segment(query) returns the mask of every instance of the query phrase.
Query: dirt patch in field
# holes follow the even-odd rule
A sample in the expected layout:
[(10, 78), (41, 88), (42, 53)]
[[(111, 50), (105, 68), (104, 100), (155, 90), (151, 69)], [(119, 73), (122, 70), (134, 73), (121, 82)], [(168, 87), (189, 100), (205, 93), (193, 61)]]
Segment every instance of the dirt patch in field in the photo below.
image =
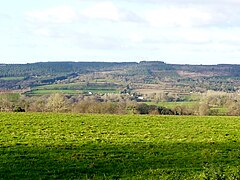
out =
[(201, 73), (186, 71), (177, 71), (178, 74), (182, 77), (209, 77), (217, 75), (216, 73), (212, 72), (207, 72)]

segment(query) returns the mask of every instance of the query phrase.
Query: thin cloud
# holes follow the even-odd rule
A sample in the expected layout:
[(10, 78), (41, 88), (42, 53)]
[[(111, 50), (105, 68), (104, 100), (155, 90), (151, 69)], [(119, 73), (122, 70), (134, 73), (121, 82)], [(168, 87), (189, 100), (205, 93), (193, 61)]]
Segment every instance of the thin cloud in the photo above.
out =
[(98, 3), (93, 6), (94, 7), (87, 8), (82, 11), (82, 14), (88, 18), (97, 19), (105, 19), (115, 21), (119, 21), (121, 18), (121, 14), (119, 10), (115, 5), (114, 3), (110, 2), (101, 2), (103, 3)]
[(126, 10), (128, 9), (120, 8), (116, 3), (109, 1), (105, 1), (101, 2), (98, 2), (94, 5), (88, 8), (82, 10), (81, 13), (84, 16), (89, 19), (105, 20), (109, 20), (115, 22), (127, 21), (132, 22), (143, 22), (143, 19), (135, 13), (132, 11)]
[(166, 8), (152, 9), (147, 11), (146, 14), (146, 18), (149, 22), (151, 26), (156, 27), (189, 27), (200, 26), (205, 25), (210, 23), (212, 19), (211, 14), (207, 13), (209, 12), (202, 11), (198, 9), (192, 8), (184, 8), (172, 7), (170, 8)]
[[(235, 4), (240, 4), (239, 0), (123, 0), (125, 1), (132, 2), (145, 3), (162, 4), (167, 4), (184, 5), (201, 5), (218, 4), (224, 4), (222, 5), (228, 4), (237, 5)], [(112, 1), (116, 1), (118, 0), (114, 0)]]
[(0, 21), (1, 19), (5, 20), (8, 19), (6, 20), (12, 19), (12, 16), (8, 14), (4, 14), (0, 13)]
[(77, 19), (77, 15), (75, 11), (72, 7), (68, 6), (58, 6), (58, 7), (46, 9), (47, 10), (36, 10), (29, 12), (25, 13), (28, 21), (32, 22), (41, 23), (71, 23), (75, 20)]

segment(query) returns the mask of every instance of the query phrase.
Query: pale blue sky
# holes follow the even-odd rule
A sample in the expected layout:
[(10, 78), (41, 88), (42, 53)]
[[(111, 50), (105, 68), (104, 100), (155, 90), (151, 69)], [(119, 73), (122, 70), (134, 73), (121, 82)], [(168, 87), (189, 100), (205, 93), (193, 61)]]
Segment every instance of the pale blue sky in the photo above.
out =
[(9, 0), (0, 2), (0, 47), (1, 51), (0, 56), (0, 63), (28, 63), (42, 61), (126, 61), (158, 60), (169, 63), (192, 64), (216, 64), (225, 63), (240, 64), (240, 0), (234, 0), (128, 0), (35, 0)]

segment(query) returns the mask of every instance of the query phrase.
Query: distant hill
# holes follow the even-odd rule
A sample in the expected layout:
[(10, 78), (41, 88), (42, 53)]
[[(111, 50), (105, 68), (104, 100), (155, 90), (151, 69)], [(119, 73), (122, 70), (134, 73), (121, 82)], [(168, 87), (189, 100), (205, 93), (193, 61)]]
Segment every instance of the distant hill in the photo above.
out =
[(124, 70), (126, 68), (131, 69), (135, 72), (137, 71), (141, 71), (142, 69), (151, 71), (158, 70), (168, 70), (183, 71), (195, 73), (206, 73), (210, 76), (214, 75), (219, 76), (240, 76), (240, 65), (227, 64), (211, 65), (191, 65), (167, 64), (161, 61), (141, 61), (140, 63), (132, 62), (123, 62), (119, 63), (115, 62), (45, 62), (22, 64), (0, 64), (0, 77), (8, 77), (27, 76), (31, 76), (40, 75), (38, 76), (47, 75), (57, 75), (65, 73), (83, 73), (103, 71), (110, 71), (114, 69)]
[(131, 84), (139, 85), (167, 83), (172, 86), (181, 87), (188, 87), (193, 91), (215, 90), (226, 91), (237, 91), (240, 85), (240, 65), (227, 64), (211, 65), (206, 65), (168, 64), (161, 61), (144, 61), (140, 62), (93, 62), (44, 62), (24, 64), (0, 64), (0, 90), (12, 90), (28, 88), (32, 88), (38, 86), (60, 83), (62, 84), (71, 82), (72, 83), (81, 81), (83, 82), (92, 81), (101, 78), (106, 80), (110, 78), (112, 82), (122, 82), (128, 85)]

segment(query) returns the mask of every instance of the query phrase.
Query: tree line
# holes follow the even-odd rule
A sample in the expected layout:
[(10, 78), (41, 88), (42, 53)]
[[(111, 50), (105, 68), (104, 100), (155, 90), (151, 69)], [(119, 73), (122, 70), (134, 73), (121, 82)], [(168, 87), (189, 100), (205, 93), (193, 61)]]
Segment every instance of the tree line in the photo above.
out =
[(28, 97), (28, 96), (16, 94), (0, 94), (0, 112), (48, 112), (71, 113), (82, 113), (105, 114), (139, 114), (162, 115), (198, 115), (202, 116), (207, 115), (240, 115), (240, 97), (237, 93), (233, 93), (213, 92), (202, 93), (199, 102), (191, 106), (183, 105), (177, 105), (171, 108), (156, 105), (143, 102), (139, 102), (132, 100), (125, 96), (116, 94), (101, 96), (103, 97), (95, 96), (90, 96), (78, 95), (72, 96), (58, 93), (49, 95), (37, 96)]

